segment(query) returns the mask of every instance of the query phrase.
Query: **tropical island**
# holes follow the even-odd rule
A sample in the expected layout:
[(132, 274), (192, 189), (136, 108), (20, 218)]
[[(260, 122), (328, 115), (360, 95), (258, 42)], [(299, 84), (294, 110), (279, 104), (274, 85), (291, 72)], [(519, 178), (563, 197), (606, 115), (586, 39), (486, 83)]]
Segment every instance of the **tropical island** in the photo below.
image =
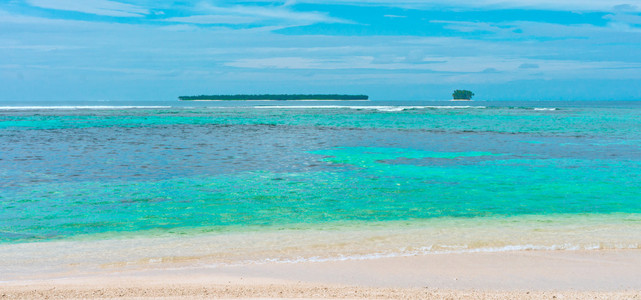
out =
[(470, 101), (474, 94), (472, 91), (466, 90), (458, 90), (458, 89), (454, 91), (452, 95), (453, 99), (451, 100), (456, 101)]
[(262, 94), (258, 95), (238, 94), (236, 95), (210, 95), (188, 96), (181, 96), (177, 98), (182, 101), (241, 101), (264, 100), (282, 101), (293, 100), (333, 100), (342, 101), (367, 100), (370, 98), (366, 95), (350, 95), (328, 94)]

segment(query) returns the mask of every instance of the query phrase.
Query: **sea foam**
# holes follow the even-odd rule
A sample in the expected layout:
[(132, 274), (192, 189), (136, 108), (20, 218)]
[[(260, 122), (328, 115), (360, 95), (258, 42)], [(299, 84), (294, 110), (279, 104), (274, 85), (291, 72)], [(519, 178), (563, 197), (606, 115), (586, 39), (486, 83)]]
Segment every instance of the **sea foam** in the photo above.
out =
[[(578, 244), (563, 244), (545, 245), (526, 244), (522, 245), (509, 245), (498, 247), (469, 248), (466, 246), (452, 246), (453, 250), (436, 250), (436, 248), (447, 248), (447, 246), (441, 245), (437, 247), (427, 246), (412, 250), (400, 249), (398, 251), (382, 252), (377, 252), (365, 254), (357, 254), (337, 255), (324, 257), (318, 256), (286, 258), (269, 258), (254, 260), (248, 260), (224, 263), (220, 263), (206, 264), (205, 267), (238, 266), (247, 265), (257, 265), (274, 263), (285, 264), (310, 263), (348, 261), (357, 261), (407, 257), (426, 255), (462, 254), (471, 253), (495, 253), (510, 252), (533, 251), (583, 251), (609, 249), (610, 250), (622, 250), (641, 249), (641, 244), (618, 244), (614, 245), (586, 244), (582, 245)], [(158, 263), (162, 261), (157, 259), (154, 262)], [(149, 262), (153, 263), (151, 259)]]
[(171, 108), (171, 106), (0, 106), (0, 110), (81, 110), (99, 110), (122, 109), (152, 109), (167, 108)]

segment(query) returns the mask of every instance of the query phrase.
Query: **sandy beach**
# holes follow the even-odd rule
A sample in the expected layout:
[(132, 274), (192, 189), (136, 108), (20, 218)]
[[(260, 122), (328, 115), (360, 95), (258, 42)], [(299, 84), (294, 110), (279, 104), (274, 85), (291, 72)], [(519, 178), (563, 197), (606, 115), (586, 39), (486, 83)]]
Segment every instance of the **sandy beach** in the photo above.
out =
[(437, 254), (406, 257), (325, 262), (275, 263), (212, 267), (190, 264), (173, 264), (133, 270), (122, 268), (90, 273), (76, 272), (46, 276), (39, 274), (38, 279), (22, 278), (0, 282), (1, 297), (9, 299), (18, 298), (125, 298), (148, 299), (161, 297), (179, 299), (204, 298), (396, 298), (521, 299), (561, 298), (580, 299), (590, 298), (609, 299), (633, 299), (641, 296), (641, 250), (596, 250), (592, 251), (523, 251), (492, 253)]

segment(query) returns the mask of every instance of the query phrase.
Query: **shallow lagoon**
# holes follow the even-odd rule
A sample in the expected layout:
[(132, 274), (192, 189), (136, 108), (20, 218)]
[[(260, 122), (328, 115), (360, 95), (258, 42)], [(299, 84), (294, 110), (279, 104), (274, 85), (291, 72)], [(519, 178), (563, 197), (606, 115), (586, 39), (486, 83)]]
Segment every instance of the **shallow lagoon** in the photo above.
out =
[[(51, 247), (66, 243), (81, 243), (91, 249), (98, 242), (122, 246), (122, 240), (140, 240), (140, 245), (164, 243), (168, 252), (150, 253), (136, 259), (142, 261), (186, 255), (209, 264), (270, 260), (331, 259), (453, 251), (502, 251), (508, 249), (568, 249), (637, 248), (641, 243), (641, 174), (641, 107), (632, 103), (501, 103), (474, 102), (472, 106), (455, 107), (447, 103), (361, 103), (357, 104), (280, 103), (238, 104), (217, 103), (185, 107), (160, 104), (148, 108), (141, 105), (89, 107), (2, 107), (0, 114), (0, 236), (5, 255), (35, 242), (47, 242)], [(240, 240), (253, 241), (247, 244), (229, 243)]]

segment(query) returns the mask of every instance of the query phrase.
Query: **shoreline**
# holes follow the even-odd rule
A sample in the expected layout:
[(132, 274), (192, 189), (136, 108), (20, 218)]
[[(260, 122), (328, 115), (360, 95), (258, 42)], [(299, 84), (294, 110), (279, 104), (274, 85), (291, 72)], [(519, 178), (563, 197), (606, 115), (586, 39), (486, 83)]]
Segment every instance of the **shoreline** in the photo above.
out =
[(252, 264), (236, 266), (205, 266), (186, 263), (166, 265), (161, 267), (132, 270), (122, 267), (115, 269), (104, 269), (91, 273), (71, 272), (47, 278), (24, 278), (0, 282), (0, 292), (13, 298), (68, 297), (80, 298), (165, 297), (222, 297), (226, 298), (249, 297), (272, 298), (288, 297), (309, 298), (420, 298), (428, 297), (485, 298), (492, 297), (501, 299), (518, 297), (549, 298), (553, 295), (587, 297), (628, 298), (641, 295), (641, 268), (641, 250), (589, 250), (585, 251), (521, 251), (493, 253), (432, 254), (403, 257), (323, 262), (279, 263)]

